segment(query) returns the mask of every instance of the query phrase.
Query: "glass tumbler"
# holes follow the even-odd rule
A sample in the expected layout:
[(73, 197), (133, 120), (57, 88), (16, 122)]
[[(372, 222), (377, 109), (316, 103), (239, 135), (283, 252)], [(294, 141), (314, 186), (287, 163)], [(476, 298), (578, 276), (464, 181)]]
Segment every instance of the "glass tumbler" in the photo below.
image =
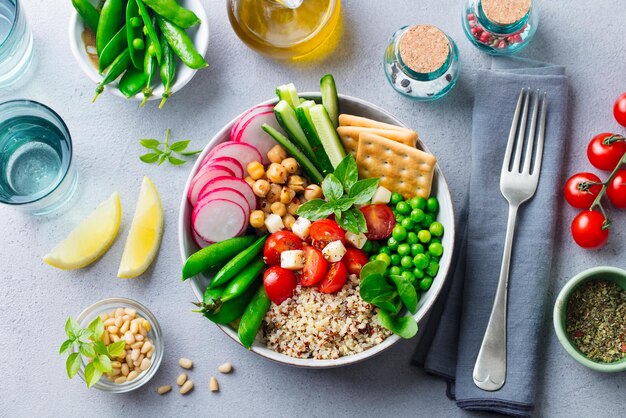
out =
[(40, 103), (28, 100), (14, 100), (0, 104), (0, 203), (19, 207), (26, 212), (37, 215), (44, 215), (56, 210), (69, 201), (76, 188), (77, 182), (77, 174), (72, 161), (72, 141), (67, 127), (58, 114), (48, 107)]
[(27, 74), (32, 62), (33, 50), (33, 41), (32, 34), (25, 15), (21, 0), (0, 0), (0, 89), (9, 88), (21, 78)]

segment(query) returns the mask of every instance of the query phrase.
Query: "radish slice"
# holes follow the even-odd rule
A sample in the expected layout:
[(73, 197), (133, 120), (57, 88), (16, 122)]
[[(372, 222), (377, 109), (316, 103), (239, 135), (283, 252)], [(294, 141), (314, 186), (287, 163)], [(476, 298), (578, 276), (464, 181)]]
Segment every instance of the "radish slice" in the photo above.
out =
[(250, 218), (251, 210), (248, 201), (242, 193), (236, 190), (231, 188), (221, 187), (222, 188), (213, 189), (207, 193), (201, 191), (198, 198), (198, 206), (202, 205), (204, 201), (211, 199), (221, 199), (233, 201), (239, 205), (243, 208), (247, 218)]
[(219, 157), (208, 160), (206, 165), (212, 166), (217, 165), (225, 167), (229, 169), (233, 172), (236, 177), (240, 178), (244, 178), (244, 169), (239, 162), (235, 159), (231, 157)]
[(264, 105), (258, 105), (251, 108), (245, 112), (243, 114), (237, 121), (233, 126), (231, 130), (231, 135), (230, 137), (232, 141), (235, 141), (238, 135), (240, 128), (244, 126), (248, 119), (249, 119), (258, 113), (264, 113), (262, 112), (272, 111), (274, 106), (273, 104), (266, 104)]
[(273, 138), (262, 130), (262, 124), (267, 124), (276, 129), (284, 135), (286, 135), (278, 123), (273, 111), (261, 113), (255, 115), (242, 125), (237, 136), (233, 141), (247, 143), (254, 146), (261, 154), (263, 158), (263, 164), (269, 164), (270, 162), (267, 156), (268, 151), (277, 144)]
[[(247, 201), (251, 211), (256, 209), (257, 206), (256, 201), (256, 197), (250, 186), (244, 180), (233, 177), (225, 176), (216, 178), (207, 183), (201, 191), (201, 195), (207, 195), (220, 188), (228, 188), (237, 191), (243, 195)], [(223, 216), (228, 214), (222, 214)]]
[(191, 232), (192, 238), (197, 247), (201, 249), (207, 247), (213, 243), (204, 240), (200, 237), (192, 227)]
[(198, 196), (203, 187), (213, 179), (221, 177), (231, 177), (235, 178), (234, 173), (229, 169), (222, 167), (216, 167), (206, 166), (199, 170), (192, 180), (188, 193), (188, 198), (193, 207), (197, 202)]
[(212, 199), (203, 201), (203, 205), (197, 205), (192, 212), (192, 224), (195, 231), (203, 240), (211, 242), (220, 242), (237, 236), (244, 232), (247, 226), (247, 219), (243, 208), (235, 202), (223, 199)]
[(204, 159), (202, 165), (208, 163), (211, 159), (215, 159), (221, 157), (230, 157), (236, 159), (241, 165), (244, 171), (249, 163), (255, 161), (262, 162), (263, 158), (257, 149), (252, 145), (242, 142), (235, 142), (229, 141), (216, 146)]

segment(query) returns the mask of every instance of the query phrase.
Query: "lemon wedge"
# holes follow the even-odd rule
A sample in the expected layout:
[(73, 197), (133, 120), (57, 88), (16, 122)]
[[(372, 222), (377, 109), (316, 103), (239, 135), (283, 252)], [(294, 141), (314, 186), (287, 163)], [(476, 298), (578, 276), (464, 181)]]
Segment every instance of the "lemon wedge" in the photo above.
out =
[(87, 266), (102, 256), (110, 247), (118, 234), (122, 214), (119, 194), (116, 192), (103, 202), (67, 236), (67, 238), (54, 247), (43, 259), (48, 264), (59, 269), (68, 270), (78, 269)]
[(144, 273), (153, 261), (159, 249), (163, 232), (164, 216), (160, 198), (157, 189), (148, 177), (144, 177), (138, 199), (133, 219), (124, 249), (118, 273), (118, 278), (134, 278)]

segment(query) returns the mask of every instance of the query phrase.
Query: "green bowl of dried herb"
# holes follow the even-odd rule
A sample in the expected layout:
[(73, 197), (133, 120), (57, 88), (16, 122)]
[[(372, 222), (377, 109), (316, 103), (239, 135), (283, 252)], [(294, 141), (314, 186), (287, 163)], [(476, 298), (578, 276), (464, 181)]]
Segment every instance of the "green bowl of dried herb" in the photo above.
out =
[(569, 280), (558, 295), (554, 309), (553, 319), (557, 337), (567, 352), (580, 363), (594, 370), (602, 372), (615, 372), (626, 371), (626, 271), (615, 267), (602, 266), (585, 270)]

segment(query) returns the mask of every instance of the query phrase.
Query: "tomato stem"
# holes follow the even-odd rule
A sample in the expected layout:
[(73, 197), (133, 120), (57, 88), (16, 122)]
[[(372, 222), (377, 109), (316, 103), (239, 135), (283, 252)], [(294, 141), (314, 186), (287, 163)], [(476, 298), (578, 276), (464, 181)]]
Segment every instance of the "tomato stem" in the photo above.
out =
[[(602, 183), (602, 188), (588, 210), (592, 210), (597, 207), (598, 207), (605, 218), (602, 228), (604, 230), (610, 228), (611, 223), (603, 207), (601, 202), (602, 198), (605, 194), (608, 186), (612, 181), (615, 176), (623, 164), (626, 164), (626, 154), (624, 154), (606, 181)], [(620, 140), (626, 140), (626, 138), (622, 137), (618, 135), (614, 135), (606, 138), (605, 141), (610, 138), (615, 137), (621, 138)], [(579, 190), (583, 183), (593, 183), (591, 182), (584, 182), (579, 185)], [(598, 184), (597, 182), (592, 184)], [(586, 190), (585, 188), (580, 190)]]
[[(607, 146), (609, 146), (614, 143), (617, 142), (621, 142), (626, 141), (626, 138), (618, 134), (613, 134), (603, 139), (602, 143)], [(618, 166), (619, 168), (619, 163)]]

